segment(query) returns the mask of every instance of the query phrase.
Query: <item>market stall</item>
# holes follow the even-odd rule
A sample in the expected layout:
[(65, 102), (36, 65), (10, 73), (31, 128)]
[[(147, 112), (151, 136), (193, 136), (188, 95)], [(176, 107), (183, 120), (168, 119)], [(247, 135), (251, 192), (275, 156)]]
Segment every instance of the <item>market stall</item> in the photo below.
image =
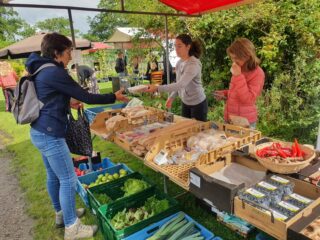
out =
[[(146, 166), (162, 174), (181, 187), (194, 194), (197, 198), (205, 200), (210, 206), (243, 219), (277, 239), (291, 239), (298, 234), (313, 235), (315, 230), (301, 229), (301, 224), (308, 228), (309, 223), (313, 226), (317, 224), (312, 222), (318, 212), (320, 195), (319, 188), (309, 181), (301, 180), (302, 172), (318, 161), (315, 150), (308, 146), (301, 145), (296, 141), (290, 144), (261, 137), (261, 132), (232, 125), (198, 121), (180, 118), (175, 119), (170, 116), (171, 121), (167, 122), (169, 114), (164, 111), (149, 107), (138, 107), (110, 110), (99, 113), (91, 124), (92, 132), (115, 143), (123, 149), (142, 160)], [(285, 193), (281, 187), (284, 181), (292, 187)], [(316, 175), (318, 171), (313, 171), (306, 179)], [(266, 200), (261, 202), (260, 197)], [(247, 153), (243, 150), (247, 148)], [(287, 174), (297, 174), (292, 176)], [(290, 210), (286, 209), (288, 205)], [(299, 225), (300, 229), (295, 226)]]

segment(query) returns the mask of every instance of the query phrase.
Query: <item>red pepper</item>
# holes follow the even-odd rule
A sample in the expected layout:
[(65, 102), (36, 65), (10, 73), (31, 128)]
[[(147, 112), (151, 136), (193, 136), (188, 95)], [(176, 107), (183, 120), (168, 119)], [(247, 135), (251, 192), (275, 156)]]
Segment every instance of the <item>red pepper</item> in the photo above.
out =
[(297, 155), (297, 150), (295, 144), (292, 144), (292, 153), (291, 157), (296, 157)]
[(297, 152), (297, 157), (302, 157), (302, 152), (300, 147), (296, 138), (295, 139), (295, 145)]
[(282, 150), (282, 147), (280, 143), (274, 143), (272, 146), (274, 147), (276, 151), (278, 151), (280, 157), (285, 158), (287, 158), (288, 157), (286, 153)]

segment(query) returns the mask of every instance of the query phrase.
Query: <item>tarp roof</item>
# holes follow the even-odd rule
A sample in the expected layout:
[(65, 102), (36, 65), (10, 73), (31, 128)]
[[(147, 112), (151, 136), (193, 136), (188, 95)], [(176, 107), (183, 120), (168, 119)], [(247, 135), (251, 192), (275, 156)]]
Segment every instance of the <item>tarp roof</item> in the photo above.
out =
[(210, 12), (222, 10), (231, 8), (232, 7), (238, 6), (255, 2), (255, 0), (158, 0), (161, 2), (179, 11), (182, 11), (188, 14), (193, 14)]
[[(113, 43), (115, 49), (122, 49), (141, 48), (148, 48), (159, 47), (159, 45), (154, 39), (154, 37), (144, 31), (144, 29), (140, 28), (124, 27), (120, 27), (115, 29), (115, 31), (111, 37), (105, 42), (109, 43)], [(139, 39), (139, 42), (135, 42), (132, 40), (136, 37), (140, 38)]]
[[(48, 33), (44, 32), (40, 32), (32, 36), (17, 42), (0, 50), (0, 58), (6, 58), (10, 57), (14, 59), (15, 58), (23, 58), (28, 57), (29, 54), (33, 52), (40, 52), (41, 50), (41, 44), (43, 37)], [(89, 40), (83, 39), (76, 39), (76, 45), (77, 49), (87, 49), (91, 47), (91, 43)], [(70, 36), (69, 39), (71, 39)]]
[[(144, 31), (144, 30), (140, 28), (122, 27), (118, 27), (112, 35), (106, 42), (109, 43), (120, 43), (131, 42), (132, 40), (137, 34), (145, 32)], [(142, 36), (141, 36), (140, 38), (146, 38)]]

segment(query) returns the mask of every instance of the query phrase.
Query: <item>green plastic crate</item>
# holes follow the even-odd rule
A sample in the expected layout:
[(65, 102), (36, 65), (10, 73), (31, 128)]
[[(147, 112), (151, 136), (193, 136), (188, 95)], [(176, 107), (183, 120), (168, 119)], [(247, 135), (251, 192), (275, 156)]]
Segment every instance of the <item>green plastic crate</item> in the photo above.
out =
[[(121, 197), (125, 194), (124, 193), (121, 189), (124, 185), (124, 184), (127, 180), (132, 178), (135, 179), (143, 180), (149, 184), (151, 186), (141, 192), (143, 192), (150, 188), (155, 187), (155, 185), (146, 179), (144, 176), (137, 172), (135, 172), (127, 175), (116, 180), (110, 181), (112, 182), (102, 184), (88, 189), (87, 191), (88, 195), (89, 205), (93, 213), (95, 214), (98, 212), (98, 208), (102, 205), (94, 196), (95, 193), (104, 193), (109, 197), (111, 198), (112, 202), (120, 200), (119, 197), (122, 201), (128, 198), (137, 194), (139, 194), (138, 193), (122, 198)], [(106, 203), (108, 204), (103, 204), (105, 205), (109, 205), (110, 203)]]
[[(174, 199), (156, 189), (157, 188), (152, 188), (147, 191), (139, 193), (127, 199), (120, 200), (115, 202), (108, 205), (102, 205), (98, 210), (98, 217), (100, 228), (105, 240), (119, 240), (124, 238), (142, 229), (151, 224), (159, 221), (179, 211), (179, 207), (178, 202)], [(111, 224), (111, 220), (115, 214), (121, 211), (125, 208), (127, 209), (132, 208), (137, 208), (143, 206), (146, 200), (154, 195), (155, 195), (158, 200), (166, 199), (169, 201), (170, 207), (166, 210), (158, 214), (151, 217), (140, 222), (120, 230), (116, 230)]]

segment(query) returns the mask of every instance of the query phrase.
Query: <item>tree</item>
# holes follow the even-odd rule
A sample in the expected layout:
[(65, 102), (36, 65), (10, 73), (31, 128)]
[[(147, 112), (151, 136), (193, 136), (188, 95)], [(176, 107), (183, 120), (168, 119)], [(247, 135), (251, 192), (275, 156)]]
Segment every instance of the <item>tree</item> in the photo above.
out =
[(36, 33), (36, 28), (31, 26), (24, 21), (22, 23), (22, 30), (19, 31), (19, 36), (23, 37), (21, 38), (26, 38), (32, 36)]
[[(147, 15), (128, 14), (110, 13), (100, 13), (95, 17), (89, 19), (90, 25), (90, 29), (89, 33), (85, 36), (89, 39), (99, 41), (103, 41), (109, 38), (113, 33), (116, 27), (139, 27), (147, 30), (156, 34), (159, 34), (159, 32), (164, 33), (165, 20), (163, 16)], [(125, 1), (125, 10), (130, 11), (160, 12), (166, 12), (171, 13), (174, 11), (172, 9), (156, 1), (144, 0), (138, 1)], [(186, 28), (183, 19), (173, 18), (169, 18), (169, 29), (172, 33), (176, 33), (176, 29), (179, 32), (184, 31)], [(120, 1), (106, 0), (101, 0), (99, 4), (99, 8), (118, 10), (121, 8)]]
[(285, 0), (281, 1), (265, 0), (250, 6), (244, 6), (225, 11), (218, 12), (206, 15), (199, 19), (187, 19), (188, 31), (204, 42), (206, 51), (202, 60), (203, 66), (203, 80), (214, 89), (228, 88), (230, 76), (229, 68), (231, 63), (226, 54), (226, 49), (236, 37), (246, 37), (253, 41), (257, 48), (257, 52), (262, 61), (262, 67), (266, 74), (265, 93), (259, 102), (260, 116), (259, 128), (267, 135), (291, 140), (295, 137), (299, 137), (303, 141), (311, 143), (315, 140), (320, 113), (320, 86), (319, 82), (320, 76), (320, 60), (317, 55), (320, 51), (320, 2), (316, 0)]
[(23, 21), (19, 18), (18, 13), (11, 8), (5, 7), (1, 7), (0, 10), (0, 47), (3, 47), (15, 41), (18, 30), (22, 27)]
[[(122, 14), (110, 13), (100, 13), (93, 18), (89, 18), (90, 29), (88, 33), (84, 35), (87, 38), (93, 41), (104, 41), (110, 37), (114, 31), (115, 28), (118, 27), (127, 26), (128, 24), (127, 20), (126, 19)], [(98, 6), (99, 8), (108, 9), (118, 9), (119, 3), (119, 1), (107, 0), (101, 0)]]
[[(71, 33), (69, 21), (67, 18), (61, 17), (57, 17), (59, 18), (53, 18), (38, 22), (35, 25), (35, 27), (42, 31), (54, 32), (58, 32), (59, 33), (67, 36), (71, 36)], [(75, 30), (75, 35), (76, 35), (80, 32), (77, 30)]]

